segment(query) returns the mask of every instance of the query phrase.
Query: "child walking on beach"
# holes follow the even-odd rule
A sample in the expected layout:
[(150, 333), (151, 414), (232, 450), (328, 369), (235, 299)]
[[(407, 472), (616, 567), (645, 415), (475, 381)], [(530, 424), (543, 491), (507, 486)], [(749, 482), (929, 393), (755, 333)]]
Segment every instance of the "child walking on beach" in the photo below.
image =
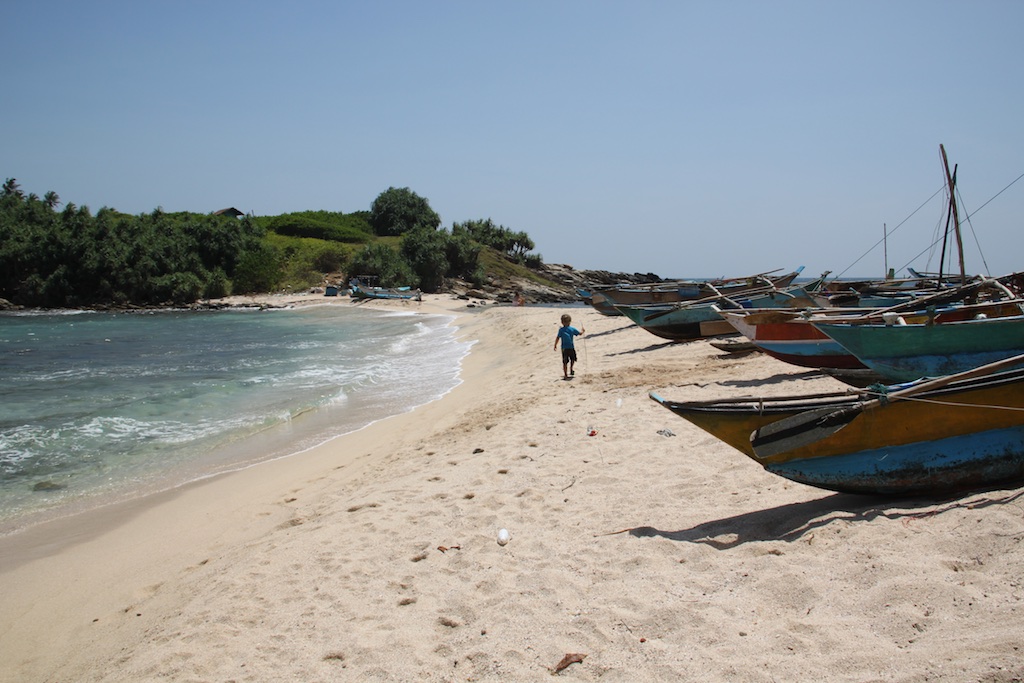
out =
[(564, 313), (561, 317), (561, 326), (558, 331), (553, 348), (558, 349), (559, 340), (561, 341), (563, 373), (566, 380), (571, 376), (575, 374), (574, 367), (577, 357), (574, 345), (573, 337), (585, 334), (585, 328), (579, 330), (571, 326), (571, 316)]

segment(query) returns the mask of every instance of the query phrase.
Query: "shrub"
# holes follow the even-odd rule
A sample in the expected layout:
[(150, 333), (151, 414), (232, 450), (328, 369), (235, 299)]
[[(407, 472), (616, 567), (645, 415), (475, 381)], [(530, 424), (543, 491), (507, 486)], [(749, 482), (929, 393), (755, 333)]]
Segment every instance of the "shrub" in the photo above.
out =
[(364, 214), (347, 214), (323, 211), (308, 211), (279, 215), (266, 222), (267, 228), (278, 234), (287, 236), (313, 238), (348, 243), (366, 243), (372, 236), (372, 231)]
[(402, 256), (388, 245), (380, 242), (376, 242), (365, 247), (354, 255), (349, 269), (351, 276), (370, 275), (378, 277), (381, 285), (386, 287), (409, 286), (418, 286), (419, 282), (410, 266)]

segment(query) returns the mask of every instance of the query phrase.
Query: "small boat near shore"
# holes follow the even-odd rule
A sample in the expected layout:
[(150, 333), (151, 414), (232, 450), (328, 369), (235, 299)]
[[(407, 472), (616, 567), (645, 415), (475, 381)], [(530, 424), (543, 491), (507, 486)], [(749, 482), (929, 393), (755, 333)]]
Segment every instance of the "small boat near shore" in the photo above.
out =
[(365, 285), (355, 278), (349, 284), (351, 297), (357, 299), (387, 299), (422, 300), (421, 292), (417, 289), (413, 289), (409, 287), (389, 288)]

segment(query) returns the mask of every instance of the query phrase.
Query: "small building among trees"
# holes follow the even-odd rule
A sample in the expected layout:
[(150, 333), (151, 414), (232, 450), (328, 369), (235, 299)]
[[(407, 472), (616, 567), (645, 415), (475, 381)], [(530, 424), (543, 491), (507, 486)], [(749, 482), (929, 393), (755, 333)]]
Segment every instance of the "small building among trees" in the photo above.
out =
[(213, 212), (213, 215), (222, 216), (228, 216), (237, 218), (242, 216), (245, 214), (236, 208), (231, 207), (218, 210)]

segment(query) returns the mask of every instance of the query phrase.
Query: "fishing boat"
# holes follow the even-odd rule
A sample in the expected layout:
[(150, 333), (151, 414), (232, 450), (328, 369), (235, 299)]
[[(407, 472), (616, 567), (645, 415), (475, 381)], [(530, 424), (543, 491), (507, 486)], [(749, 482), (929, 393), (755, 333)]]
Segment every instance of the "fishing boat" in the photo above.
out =
[(825, 283), (814, 297), (821, 307), (834, 307), (885, 308), (907, 302), (980, 280), (980, 276), (965, 277), (965, 282), (955, 281), (935, 275), (927, 277), (916, 275), (912, 278), (854, 282), (836, 281)]
[(673, 304), (691, 302), (714, 295), (732, 296), (769, 286), (784, 288), (790, 286), (803, 270), (802, 266), (795, 270), (782, 276), (771, 276), (772, 271), (751, 276), (736, 278), (725, 278), (702, 280), (686, 280), (666, 281), (642, 285), (620, 285), (589, 289), (578, 289), (577, 294), (599, 312), (608, 315), (622, 314), (610, 312), (608, 306), (630, 305)]
[[(965, 370), (1024, 352), (1024, 308), (1010, 304), (1008, 312), (978, 312), (970, 319), (954, 315), (943, 319), (934, 315), (930, 306), (926, 320), (912, 321), (900, 316), (881, 322), (875, 320), (842, 322), (826, 321), (811, 321), (812, 325), (845, 348), (870, 369), (892, 381), (904, 381), (929, 376), (938, 376)], [(948, 208), (938, 282), (943, 282), (941, 266), (944, 262), (947, 242), (953, 239), (958, 252), (960, 290), (970, 287), (965, 271), (958, 205), (956, 199), (956, 167), (951, 173), (944, 147), (940, 145), (948, 192)], [(995, 285), (1009, 296), (1020, 296), (1020, 272), (994, 280), (984, 279), (977, 286)]]
[[(777, 309), (718, 309), (719, 315), (737, 331), (765, 353), (777, 359), (793, 365), (814, 368), (829, 368), (862, 369), (866, 367), (852, 354), (839, 344), (810, 324), (810, 319), (805, 310), (781, 308)], [(826, 315), (852, 315), (858, 313), (849, 309), (827, 309)]]
[(684, 341), (707, 337), (736, 334), (736, 330), (722, 318), (718, 312), (724, 308), (787, 308), (797, 306), (812, 305), (808, 291), (803, 286), (794, 286), (781, 290), (769, 286), (749, 291), (737, 297), (730, 297), (719, 294), (690, 303), (637, 306), (616, 305), (618, 309), (640, 327), (656, 336), (674, 341)]
[[(1001, 278), (990, 278), (916, 298), (911, 301), (882, 309), (840, 308), (805, 310), (754, 310), (736, 309), (719, 311), (720, 315), (767, 354), (790, 364), (821, 369), (858, 370), (870, 367), (854, 352), (819, 328), (818, 324), (835, 324), (842, 323), (862, 325), (874, 323), (885, 326), (885, 319), (930, 325), (967, 320), (981, 316), (990, 318), (1018, 315), (1022, 312), (1015, 293), (1006, 283), (1013, 283), (1020, 275), (1015, 273)], [(890, 381), (903, 381), (917, 377), (892, 376), (876, 372)]]
[(1021, 356), (942, 378), (856, 393), (732, 399), (696, 402), (674, 402), (651, 392), (651, 399), (745, 454), (769, 472), (799, 483), (841, 492), (877, 495), (941, 495), (981, 488), (1015, 484), (1024, 481), (1024, 369), (1009, 369), (1024, 362)]
[(576, 289), (577, 294), (584, 303), (593, 307), (599, 313), (606, 316), (619, 316), (623, 315), (609, 300), (604, 297), (601, 291), (581, 288)]
[(399, 299), (410, 300), (414, 299), (418, 301), (422, 299), (420, 290), (408, 287), (390, 288), (364, 285), (359, 280), (355, 279), (349, 283), (351, 297), (357, 299)]
[(759, 351), (758, 347), (748, 340), (742, 339), (727, 339), (723, 340), (710, 341), (710, 345), (715, 348), (728, 354), (744, 354)]
[[(939, 316), (920, 322), (908, 322), (899, 315), (894, 321), (874, 323), (811, 321), (813, 326), (846, 349), (870, 369), (891, 381), (901, 382), (956, 373), (999, 360), (1024, 353), (1024, 301), (1018, 300), (988, 306), (990, 313), (976, 313), (972, 319), (943, 319)], [(977, 308), (968, 307), (958, 312), (962, 315)], [(1000, 311), (1016, 314), (999, 316)]]

